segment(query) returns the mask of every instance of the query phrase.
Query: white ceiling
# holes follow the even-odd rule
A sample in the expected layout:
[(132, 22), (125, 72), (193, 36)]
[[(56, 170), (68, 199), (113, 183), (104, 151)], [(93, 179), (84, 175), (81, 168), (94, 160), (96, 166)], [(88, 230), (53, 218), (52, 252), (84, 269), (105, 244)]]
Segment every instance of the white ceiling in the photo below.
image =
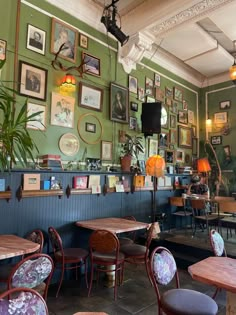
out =
[[(186, 79), (192, 78), (192, 83), (202, 86), (206, 81), (211, 84), (229, 80), (228, 69), (232, 65), (234, 60), (233, 53), (234, 49), (233, 42), (236, 38), (236, 29), (235, 25), (236, 17), (236, 0), (167, 0), (119, 0), (116, 4), (121, 20), (122, 31), (131, 38), (139, 32), (149, 36), (152, 40), (154, 54), (149, 52), (148, 56), (161, 65), (168, 65), (168, 61), (172, 63), (172, 72), (175, 67), (176, 69), (175, 73), (181, 75), (186, 74)], [(101, 31), (106, 32), (104, 25), (100, 21), (105, 5), (111, 4), (112, 0), (46, 0), (55, 5), (56, 5)]]

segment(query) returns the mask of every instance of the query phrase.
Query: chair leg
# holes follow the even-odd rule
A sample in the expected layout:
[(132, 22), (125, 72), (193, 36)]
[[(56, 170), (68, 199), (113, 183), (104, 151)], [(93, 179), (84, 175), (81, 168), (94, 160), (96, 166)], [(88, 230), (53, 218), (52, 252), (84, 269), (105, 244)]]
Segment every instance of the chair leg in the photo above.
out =
[(88, 293), (88, 297), (90, 297), (90, 295), (92, 287), (94, 272), (94, 267), (92, 263), (91, 268), (91, 270), (90, 281)]
[(214, 299), (215, 299), (218, 293), (221, 289), (220, 288), (216, 288), (216, 289), (213, 296), (211, 297)]
[(153, 284), (150, 271), (149, 264), (149, 260), (146, 260), (145, 263), (146, 270), (148, 278), (151, 284), (152, 287), (153, 285)]
[(62, 266), (62, 270), (60, 279), (58, 289), (56, 295), (57, 298), (61, 287), (64, 276), (64, 271), (65, 267), (63, 263)]

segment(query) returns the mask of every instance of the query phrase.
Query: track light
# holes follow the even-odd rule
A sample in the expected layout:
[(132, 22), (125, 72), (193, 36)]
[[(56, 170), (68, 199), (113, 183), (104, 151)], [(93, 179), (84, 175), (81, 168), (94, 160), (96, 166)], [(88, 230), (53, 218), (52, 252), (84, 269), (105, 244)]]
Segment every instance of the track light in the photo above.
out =
[[(117, 6), (114, 4), (120, 0), (112, 0), (112, 2), (110, 5), (106, 6), (104, 10), (103, 15), (101, 18), (101, 24), (102, 22), (105, 26), (108, 32), (109, 32), (121, 43), (121, 47), (122, 46), (128, 42), (129, 38), (129, 36), (127, 36), (121, 31), (121, 27), (118, 27), (116, 23)], [(110, 12), (109, 8), (111, 8), (112, 6), (112, 12)]]

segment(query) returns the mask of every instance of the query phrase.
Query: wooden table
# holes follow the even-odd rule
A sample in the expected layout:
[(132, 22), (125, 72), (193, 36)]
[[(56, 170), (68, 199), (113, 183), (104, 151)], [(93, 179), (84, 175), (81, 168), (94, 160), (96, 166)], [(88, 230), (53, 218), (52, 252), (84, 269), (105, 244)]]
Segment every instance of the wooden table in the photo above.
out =
[(0, 260), (8, 258), (22, 255), (35, 252), (35, 251), (39, 249), (40, 245), (38, 244), (23, 238), (19, 237), (15, 235), (0, 235)]
[(236, 260), (228, 257), (209, 257), (205, 259), (188, 267), (188, 270), (193, 279), (208, 284), (213, 285), (226, 290), (227, 292), (226, 315), (236, 315)]

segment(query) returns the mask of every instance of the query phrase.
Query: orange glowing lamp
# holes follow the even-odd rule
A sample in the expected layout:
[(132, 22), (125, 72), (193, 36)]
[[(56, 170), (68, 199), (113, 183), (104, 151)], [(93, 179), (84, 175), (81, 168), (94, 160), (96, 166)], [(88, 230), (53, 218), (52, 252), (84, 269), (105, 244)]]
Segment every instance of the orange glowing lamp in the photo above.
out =
[(165, 164), (165, 160), (159, 155), (154, 155), (150, 157), (149, 157), (147, 161), (146, 162), (146, 174), (151, 176), (160, 177), (164, 176)]
[(209, 160), (206, 158), (200, 158), (202, 159), (198, 159), (197, 162), (197, 169), (199, 173), (207, 173), (211, 171), (211, 166), (210, 168)]
[(76, 82), (75, 77), (69, 74), (66, 74), (62, 79), (61, 88), (63, 91), (68, 92), (74, 92), (76, 88)]

